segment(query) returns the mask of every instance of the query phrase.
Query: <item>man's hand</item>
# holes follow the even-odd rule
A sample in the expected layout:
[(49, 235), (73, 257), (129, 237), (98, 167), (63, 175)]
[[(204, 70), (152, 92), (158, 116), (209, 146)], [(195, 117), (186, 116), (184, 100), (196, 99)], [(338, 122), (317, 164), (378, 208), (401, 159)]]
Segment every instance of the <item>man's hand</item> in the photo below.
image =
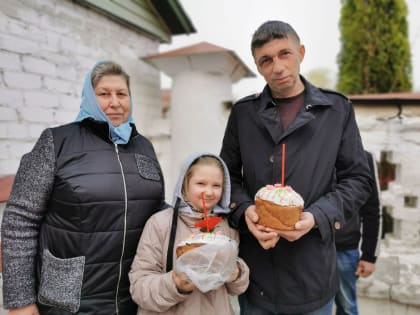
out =
[(39, 312), (37, 307), (36, 304), (31, 304), (24, 307), (17, 308), (13, 309), (11, 309), (8, 311), (8, 315), (39, 315)]
[(375, 270), (375, 264), (373, 263), (361, 260), (360, 259), (356, 272), (354, 273), (358, 276), (365, 278), (370, 276)]
[(254, 236), (258, 241), (263, 248), (267, 250), (267, 249), (274, 248), (280, 238), (279, 234), (274, 230), (269, 231), (267, 228), (257, 224), (259, 218), (255, 210), (255, 205), (251, 205), (246, 209), (245, 214), (245, 220), (249, 230)]
[(274, 230), (270, 229), (270, 231), (276, 231), (279, 235), (281, 237), (286, 239), (290, 242), (296, 241), (309, 232), (315, 225), (315, 220), (313, 214), (309, 212), (302, 212), (299, 220), (295, 225), (295, 230), (290, 231), (282, 230)]

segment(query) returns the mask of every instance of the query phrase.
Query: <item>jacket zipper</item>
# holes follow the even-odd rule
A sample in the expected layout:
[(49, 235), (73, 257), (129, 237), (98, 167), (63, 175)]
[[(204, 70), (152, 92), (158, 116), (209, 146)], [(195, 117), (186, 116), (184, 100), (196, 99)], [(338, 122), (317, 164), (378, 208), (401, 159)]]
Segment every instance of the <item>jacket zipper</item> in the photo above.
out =
[(124, 213), (124, 227), (123, 244), (122, 249), (119, 266), (119, 270), (118, 279), (115, 298), (116, 312), (117, 315), (119, 314), (118, 301), (119, 286), (120, 284), (122, 273), (122, 263), (124, 254), (126, 238), (127, 218), (127, 204), (128, 206), (127, 197), (127, 193), (126, 182), (122, 164), (120, 159), (118, 147), (118, 144), (114, 143), (117, 156), (118, 162), (120, 166), (123, 182), (124, 194), (124, 208), (125, 206)]

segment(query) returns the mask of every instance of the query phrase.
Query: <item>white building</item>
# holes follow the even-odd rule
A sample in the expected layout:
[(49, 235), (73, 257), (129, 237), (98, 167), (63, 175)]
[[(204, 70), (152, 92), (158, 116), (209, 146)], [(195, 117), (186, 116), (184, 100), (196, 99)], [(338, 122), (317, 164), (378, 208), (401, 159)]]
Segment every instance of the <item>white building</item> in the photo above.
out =
[(166, 182), (169, 186), (168, 191), (174, 186), (183, 161), (193, 152), (204, 151), (219, 154), (232, 98), (232, 84), (243, 78), (255, 76), (236, 54), (234, 51), (206, 42), (202, 42), (197, 44), (167, 52), (145, 56), (145, 60), (155, 66), (173, 79), (171, 94), (170, 115), (171, 143), (170, 147), (171, 165), (171, 172), (166, 173)]
[(381, 199), (383, 214), (383, 229), (382, 234), (384, 238), (381, 243), (379, 256), (376, 265), (377, 270), (371, 277), (364, 279), (359, 279), (358, 286), (361, 314), (404, 315), (420, 314), (420, 206), (419, 202), (420, 192), (420, 169), (418, 162), (420, 155), (420, 93), (388, 93), (390, 94), (358, 95), (350, 96), (354, 104), (357, 119), (365, 147), (375, 155), (379, 166), (381, 185)]

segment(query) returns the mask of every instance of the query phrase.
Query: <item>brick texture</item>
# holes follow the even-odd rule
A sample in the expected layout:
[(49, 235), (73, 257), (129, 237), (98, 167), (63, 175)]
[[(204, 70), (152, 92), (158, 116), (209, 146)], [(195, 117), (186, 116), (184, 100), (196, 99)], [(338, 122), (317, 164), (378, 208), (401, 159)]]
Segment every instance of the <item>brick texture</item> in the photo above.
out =
[(158, 52), (159, 43), (119, 24), (109, 18), (68, 0), (43, 0), (23, 1), (5, 0), (0, 2), (1, 15), (0, 23), (0, 141), (9, 143), (0, 147), (0, 174), (13, 174), (17, 169), (21, 155), (30, 150), (41, 132), (45, 128), (71, 122), (75, 119), (80, 107), (80, 95), (85, 74), (98, 60), (113, 60), (121, 64), (131, 77), (132, 96), (138, 129), (152, 140), (159, 143), (158, 147), (167, 152), (165, 146), (169, 146), (169, 127), (163, 128), (167, 133), (167, 140), (162, 145), (162, 132), (153, 132), (152, 122), (161, 117), (160, 100), (156, 95), (160, 85), (159, 72), (142, 61), (140, 57)]

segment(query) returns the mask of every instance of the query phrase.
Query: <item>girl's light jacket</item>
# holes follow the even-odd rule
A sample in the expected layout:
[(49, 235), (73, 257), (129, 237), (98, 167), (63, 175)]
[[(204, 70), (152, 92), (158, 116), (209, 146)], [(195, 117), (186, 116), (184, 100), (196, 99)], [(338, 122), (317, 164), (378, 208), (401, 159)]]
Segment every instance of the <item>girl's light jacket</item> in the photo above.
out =
[[(203, 294), (197, 288), (191, 294), (183, 294), (179, 293), (172, 278), (172, 271), (166, 273), (166, 262), (173, 210), (170, 208), (157, 213), (151, 217), (145, 226), (129, 276), (130, 282), (130, 290), (133, 299), (139, 306), (138, 314), (144, 315), (155, 314), (172, 314), (193, 315), (233, 314), (229, 296), (242, 294), (249, 285), (249, 269), (242, 259), (238, 258), (241, 274), (234, 282), (227, 283), (218, 289)], [(175, 245), (187, 238), (193, 233), (200, 232), (198, 228), (194, 227), (194, 223), (200, 219), (187, 213), (179, 212)], [(223, 219), (215, 228), (215, 232), (220, 231), (225, 235), (239, 242), (238, 232), (228, 226), (227, 220)], [(176, 253), (174, 249), (173, 261), (175, 266)]]

